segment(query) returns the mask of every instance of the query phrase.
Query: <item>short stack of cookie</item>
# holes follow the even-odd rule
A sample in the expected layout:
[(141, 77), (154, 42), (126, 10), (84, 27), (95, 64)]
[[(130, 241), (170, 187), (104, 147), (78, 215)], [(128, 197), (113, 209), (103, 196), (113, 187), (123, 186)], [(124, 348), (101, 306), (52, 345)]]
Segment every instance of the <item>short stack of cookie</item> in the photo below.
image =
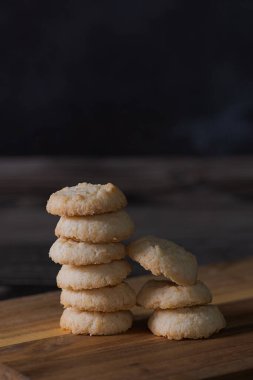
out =
[(57, 276), (57, 285), (62, 289), (61, 296), (61, 302), (65, 308), (60, 321), (61, 327), (70, 331), (75, 334), (104, 335), (118, 334), (127, 330), (132, 326), (133, 317), (130, 310), (136, 304), (136, 297), (134, 292), (124, 280), (131, 271), (130, 264), (125, 260), (126, 250), (121, 241), (128, 238), (133, 232), (134, 226), (130, 217), (123, 209), (127, 203), (125, 195), (113, 184), (97, 185), (82, 183), (76, 186), (63, 188), (50, 196), (47, 205), (47, 212), (61, 217), (56, 227), (55, 233), (58, 238), (51, 248), (49, 255), (54, 262), (63, 265)]
[(182, 247), (173, 242), (151, 236), (146, 236), (132, 243), (128, 247), (128, 254), (134, 260), (140, 263), (146, 270), (150, 270), (155, 276), (163, 276), (158, 280), (151, 280), (145, 283), (137, 296), (137, 304), (145, 308), (155, 310), (148, 320), (148, 327), (154, 335), (161, 336), (177, 340), (188, 338), (193, 339), (206, 338), (225, 327), (226, 323), (224, 317), (216, 305), (208, 305), (212, 300), (212, 296), (207, 286), (202, 282), (197, 280), (198, 265), (195, 256), (188, 252)]

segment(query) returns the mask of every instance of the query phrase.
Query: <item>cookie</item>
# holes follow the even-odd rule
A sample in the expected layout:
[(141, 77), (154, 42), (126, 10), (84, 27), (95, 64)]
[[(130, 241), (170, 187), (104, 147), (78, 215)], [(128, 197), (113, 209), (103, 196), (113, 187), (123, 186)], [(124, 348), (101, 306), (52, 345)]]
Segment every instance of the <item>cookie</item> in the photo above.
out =
[(59, 272), (57, 276), (57, 285), (59, 288), (68, 289), (78, 290), (87, 289), (92, 289), (99, 288), (107, 286), (114, 286), (118, 284), (124, 280), (131, 271), (131, 266), (127, 261), (123, 260), (117, 260), (119, 261), (114, 261), (108, 264), (104, 264), (83, 266), (79, 266), (63, 265)]
[(120, 311), (112, 313), (92, 312), (85, 311), (81, 311), (72, 308), (68, 308), (64, 310), (60, 320), (60, 325), (62, 329), (70, 330), (74, 334), (97, 335), (112, 335), (122, 333), (128, 330), (132, 326), (133, 318), (131, 311)]
[(133, 233), (134, 225), (128, 214), (124, 211), (117, 212), (92, 216), (76, 217), (61, 217), (56, 227), (55, 233), (57, 237), (62, 237), (69, 238), (74, 240), (92, 243), (103, 243), (118, 242), (128, 238)]
[(151, 316), (148, 321), (148, 327), (154, 335), (166, 337), (169, 339), (180, 340), (185, 338), (194, 339), (206, 338), (219, 331), (227, 325), (224, 318), (217, 306), (211, 305), (206, 306), (199, 306), (189, 307), (172, 310), (156, 310)]
[(150, 270), (155, 275), (162, 275), (180, 285), (191, 285), (195, 283), (197, 278), (197, 262), (195, 256), (188, 252), (182, 247), (173, 242), (164, 239), (160, 239), (153, 236), (147, 236), (135, 241), (128, 246), (127, 251), (130, 257), (141, 264), (146, 270)]
[(123, 282), (113, 287), (105, 287), (97, 289), (93, 289), (77, 291), (63, 289), (61, 293), (61, 303), (66, 307), (72, 307), (76, 308), (80, 310), (90, 311), (107, 312), (113, 312), (123, 310), (127, 310), (133, 307), (136, 303), (136, 297), (135, 293), (132, 289), (128, 284)]
[(148, 309), (171, 309), (185, 307), (195, 305), (202, 305), (210, 303), (212, 301), (212, 297), (211, 293), (205, 284), (200, 281), (193, 285), (183, 286), (176, 285), (168, 281), (162, 281), (150, 280), (143, 286), (139, 293), (137, 297), (137, 304), (144, 307)]
[(66, 187), (52, 194), (48, 200), (46, 208), (48, 212), (54, 215), (65, 216), (77, 216), (101, 214), (119, 210), (127, 205), (127, 201), (125, 195), (117, 187), (110, 183), (104, 185), (98, 184), (96, 185), (88, 183), (79, 183), (78, 185), (70, 187)]
[(80, 266), (80, 265), (101, 264), (108, 263), (115, 260), (119, 260), (125, 257), (126, 252), (124, 244), (119, 243), (97, 244), (92, 244), (83, 242), (79, 242), (73, 241), (69, 239), (59, 238), (54, 243), (49, 251), (49, 255), (54, 262), (62, 265), (65, 264)]

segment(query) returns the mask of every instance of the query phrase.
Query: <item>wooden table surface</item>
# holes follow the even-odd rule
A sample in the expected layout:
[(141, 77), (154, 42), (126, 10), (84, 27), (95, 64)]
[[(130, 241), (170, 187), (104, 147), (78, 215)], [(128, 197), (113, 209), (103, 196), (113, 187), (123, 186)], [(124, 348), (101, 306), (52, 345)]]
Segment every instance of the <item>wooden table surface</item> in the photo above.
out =
[[(0, 207), (2, 219), (0, 234), (0, 298), (5, 299), (55, 288), (55, 277), (59, 267), (48, 259), (48, 250), (54, 239), (53, 233), (57, 218), (46, 214), (45, 209), (46, 200), (51, 192), (64, 186), (86, 181), (97, 183), (112, 181), (124, 190), (129, 200), (128, 209), (136, 224), (136, 236), (152, 233), (180, 243), (197, 255), (199, 263), (212, 265), (201, 269), (201, 275), (212, 289), (215, 296), (215, 302), (219, 303), (228, 321), (227, 329), (208, 340), (172, 342), (154, 336), (148, 332), (142, 309), (137, 312), (134, 328), (126, 334), (112, 337), (76, 337), (62, 332), (57, 326), (61, 311), (59, 303), (59, 292), (54, 292), (2, 301), (0, 305), (0, 360), (5, 366), (0, 366), (0, 379), (24, 379), (25, 375), (32, 379), (123, 379), (136, 378), (145, 379), (218, 378), (222, 379), (253, 378), (253, 328), (253, 279), (253, 259), (248, 259), (232, 264), (231, 259), (242, 259), (253, 254), (253, 156), (222, 158), (193, 158), (189, 157), (175, 158), (134, 157), (108, 158), (50, 158), (42, 157), (0, 158)], [(131, 278), (131, 282), (138, 288), (144, 278)], [(135, 266), (134, 274), (141, 273), (140, 267)]]
[[(238, 157), (219, 158), (163, 157), (80, 158), (76, 157), (18, 157), (0, 158), (0, 208), (2, 221), (0, 232), (0, 298), (4, 298), (43, 291), (55, 288), (55, 277), (59, 267), (48, 259), (48, 250), (55, 238), (53, 231), (58, 219), (45, 213), (45, 205), (50, 193), (66, 185), (72, 185), (82, 181), (89, 181), (94, 183), (112, 181), (122, 188), (126, 193), (129, 201), (128, 209), (136, 224), (136, 235), (153, 234), (174, 240), (183, 245), (197, 255), (200, 264), (204, 264), (245, 257), (253, 253), (253, 156), (247, 157)], [(134, 274), (142, 273), (135, 265)]]
[[(59, 304), (59, 291), (4, 301), (0, 302), (0, 358), (4, 366), (0, 366), (1, 379), (22, 379), (27, 378), (37, 380), (74, 379), (96, 380), (163, 379), (253, 379), (253, 258), (249, 258), (242, 261), (211, 265), (201, 268), (199, 277), (206, 282), (213, 292), (214, 296), (214, 303), (219, 304), (228, 324), (226, 329), (209, 339), (197, 340), (170, 341), (166, 339), (153, 336), (146, 327), (146, 320), (147, 312), (136, 308), (134, 327), (126, 333), (121, 335), (103, 337), (75, 336), (61, 330), (58, 326), (60, 315), (62, 310)], [(137, 291), (146, 280), (147, 276), (128, 279)]]

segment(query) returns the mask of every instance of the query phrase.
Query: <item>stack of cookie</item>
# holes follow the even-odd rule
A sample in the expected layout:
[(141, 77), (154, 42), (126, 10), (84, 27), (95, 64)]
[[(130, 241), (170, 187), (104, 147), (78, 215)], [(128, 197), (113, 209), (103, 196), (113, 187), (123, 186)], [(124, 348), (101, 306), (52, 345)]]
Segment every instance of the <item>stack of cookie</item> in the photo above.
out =
[(129, 309), (136, 304), (135, 294), (128, 284), (123, 281), (131, 271), (130, 265), (124, 258), (126, 254), (125, 246), (121, 242), (132, 234), (134, 227), (133, 223), (128, 214), (122, 210), (127, 204), (125, 196), (118, 188), (111, 184), (101, 185), (92, 185), (85, 182), (73, 187), (67, 187), (51, 195), (47, 204), (47, 212), (61, 217), (56, 227), (55, 233), (58, 238), (51, 248), (49, 255), (54, 262), (62, 265), (57, 277), (57, 286), (62, 288), (61, 301), (65, 308), (60, 323), (61, 327), (70, 331), (75, 334), (106, 335), (122, 333), (131, 327), (133, 318)]
[(144, 285), (137, 296), (137, 304), (145, 308), (155, 310), (148, 321), (148, 327), (154, 335), (167, 337), (169, 339), (174, 339), (179, 340), (185, 338), (197, 339), (200, 338), (206, 338), (225, 327), (225, 321), (223, 316), (217, 307), (213, 305), (206, 305), (212, 301), (212, 296), (209, 290), (205, 284), (197, 280), (197, 272), (198, 270), (196, 258), (182, 247), (170, 241), (151, 236), (139, 239), (128, 246), (128, 253), (131, 258), (141, 264), (145, 269), (149, 270), (156, 276), (163, 276), (163, 279), (157, 280), (150, 280)]

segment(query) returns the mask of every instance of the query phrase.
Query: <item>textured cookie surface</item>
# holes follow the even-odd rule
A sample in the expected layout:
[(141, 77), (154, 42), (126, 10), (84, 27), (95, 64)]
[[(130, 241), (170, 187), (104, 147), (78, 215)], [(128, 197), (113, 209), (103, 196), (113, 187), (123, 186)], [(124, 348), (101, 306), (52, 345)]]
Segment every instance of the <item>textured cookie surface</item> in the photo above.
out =
[(49, 255), (54, 262), (59, 264), (80, 265), (101, 264), (108, 263), (115, 260), (119, 260), (125, 257), (126, 252), (124, 244), (119, 243), (97, 244), (93, 244), (82, 242), (78, 242), (68, 239), (60, 238), (55, 241), (50, 250)]
[(97, 289), (93, 289), (77, 291), (63, 289), (61, 293), (61, 303), (66, 307), (72, 307), (76, 308), (80, 310), (91, 311), (107, 312), (111, 312), (123, 310), (127, 310), (133, 307), (136, 303), (136, 298), (135, 293), (129, 285), (125, 283), (122, 283), (113, 287), (105, 287)]
[(131, 267), (129, 263), (124, 260), (118, 260), (107, 264), (80, 266), (63, 265), (59, 272), (57, 276), (57, 285), (59, 288), (76, 290), (89, 289), (99, 288), (107, 286), (114, 286), (118, 284), (124, 280), (131, 271)]
[(47, 211), (53, 215), (66, 216), (76, 216), (100, 214), (116, 211), (126, 206), (127, 202), (124, 194), (117, 187), (110, 183), (104, 185), (98, 184), (96, 185), (88, 183), (79, 183), (78, 185), (71, 187), (66, 187), (52, 194), (47, 203)]
[(125, 211), (116, 212), (107, 214), (79, 217), (61, 217), (56, 227), (55, 234), (59, 237), (69, 238), (74, 240), (92, 243), (103, 243), (118, 242), (128, 238), (133, 233), (134, 227), (132, 220)]
[(64, 310), (60, 320), (60, 324), (61, 328), (69, 330), (74, 334), (97, 335), (110, 335), (122, 333), (128, 330), (132, 325), (133, 317), (130, 311), (120, 311), (112, 313), (90, 312), (85, 311), (81, 311), (72, 308), (68, 308)]
[(180, 340), (186, 338), (193, 339), (208, 338), (209, 336), (225, 327), (226, 323), (224, 318), (217, 306), (211, 305), (205, 306), (195, 306), (172, 310), (156, 310), (151, 316), (148, 321), (148, 327), (154, 335), (166, 337), (170, 339)]
[(212, 296), (210, 291), (205, 284), (200, 281), (193, 285), (189, 285), (185, 286), (176, 285), (168, 281), (162, 281), (150, 280), (143, 286), (139, 293), (137, 297), (137, 304), (144, 307), (148, 309), (171, 309), (185, 307), (195, 305), (203, 305), (211, 302)]
[(146, 269), (151, 271), (155, 275), (162, 275), (180, 285), (190, 285), (195, 283), (197, 278), (197, 262), (195, 256), (188, 252), (182, 247), (173, 242), (164, 239), (160, 239), (153, 236), (148, 236), (137, 240), (130, 244), (127, 250), (130, 257)]

